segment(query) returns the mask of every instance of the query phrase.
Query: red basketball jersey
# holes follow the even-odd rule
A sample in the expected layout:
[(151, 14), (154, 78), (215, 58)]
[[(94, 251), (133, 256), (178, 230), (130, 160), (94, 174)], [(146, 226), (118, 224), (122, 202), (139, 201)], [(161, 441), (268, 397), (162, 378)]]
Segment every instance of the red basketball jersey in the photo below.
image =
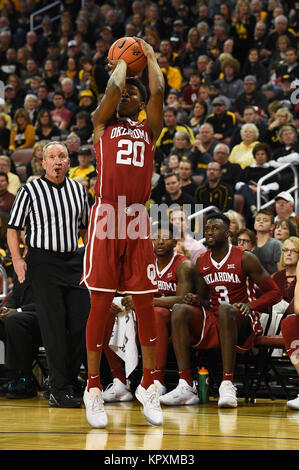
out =
[(98, 177), (95, 188), (95, 194), (104, 201), (109, 201), (118, 202), (118, 196), (126, 196), (126, 206), (135, 203), (144, 204), (149, 198), (151, 191), (151, 181), (153, 169), (154, 155), (154, 146), (151, 139), (151, 135), (147, 120), (140, 122), (135, 122), (128, 118), (114, 118), (109, 121), (105, 131), (99, 142), (95, 144)]
[(177, 272), (178, 268), (181, 264), (181, 263), (187, 259), (185, 256), (181, 255), (174, 254), (171, 260), (167, 266), (160, 272), (158, 268), (157, 257), (156, 260), (156, 265), (157, 283), (158, 291), (155, 295), (155, 297), (159, 297), (172, 296), (176, 295), (176, 290), (178, 281), (177, 278)]
[(250, 278), (245, 274), (242, 268), (242, 256), (244, 249), (237, 246), (230, 245), (228, 253), (219, 264), (212, 257), (211, 249), (200, 255), (198, 261), (198, 270), (204, 279), (210, 290), (210, 305), (209, 310), (218, 316), (219, 304), (226, 303), (232, 304), (237, 303), (247, 303), (255, 298), (255, 294), (254, 285)]

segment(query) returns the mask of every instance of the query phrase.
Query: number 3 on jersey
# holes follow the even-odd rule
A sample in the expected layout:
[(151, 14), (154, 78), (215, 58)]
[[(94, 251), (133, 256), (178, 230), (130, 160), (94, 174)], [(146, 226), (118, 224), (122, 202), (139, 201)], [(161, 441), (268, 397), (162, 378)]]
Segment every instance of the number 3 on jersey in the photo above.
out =
[(117, 164), (129, 165), (133, 165), (139, 167), (144, 167), (144, 161), (145, 143), (141, 141), (132, 141), (128, 139), (121, 139), (118, 143), (119, 150), (117, 151), (116, 160)]
[(215, 291), (219, 294), (218, 301), (220, 304), (225, 303), (230, 303), (228, 295), (228, 291), (226, 287), (224, 286), (216, 286), (215, 289)]

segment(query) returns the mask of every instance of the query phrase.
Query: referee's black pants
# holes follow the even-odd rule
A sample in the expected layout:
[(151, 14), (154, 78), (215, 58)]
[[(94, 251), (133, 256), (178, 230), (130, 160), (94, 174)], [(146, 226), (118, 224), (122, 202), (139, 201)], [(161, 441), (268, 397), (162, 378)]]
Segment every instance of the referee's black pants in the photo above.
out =
[(48, 252), (43, 250), (30, 248), (27, 255), (28, 272), (34, 298), (49, 369), (49, 383), (52, 390), (68, 390), (76, 381), (86, 351), (85, 330), (90, 308), (90, 297), (87, 289), (79, 285), (82, 272), (83, 257), (79, 253), (63, 254)]

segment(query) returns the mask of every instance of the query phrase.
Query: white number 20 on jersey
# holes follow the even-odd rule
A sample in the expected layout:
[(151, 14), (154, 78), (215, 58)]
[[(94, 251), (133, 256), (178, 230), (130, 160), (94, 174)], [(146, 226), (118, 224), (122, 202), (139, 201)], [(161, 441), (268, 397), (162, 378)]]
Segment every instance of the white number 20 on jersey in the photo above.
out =
[(139, 167), (144, 167), (144, 161), (145, 143), (141, 141), (133, 141), (126, 139), (121, 139), (118, 143), (119, 150), (117, 151), (116, 162), (118, 164), (129, 165), (133, 165)]

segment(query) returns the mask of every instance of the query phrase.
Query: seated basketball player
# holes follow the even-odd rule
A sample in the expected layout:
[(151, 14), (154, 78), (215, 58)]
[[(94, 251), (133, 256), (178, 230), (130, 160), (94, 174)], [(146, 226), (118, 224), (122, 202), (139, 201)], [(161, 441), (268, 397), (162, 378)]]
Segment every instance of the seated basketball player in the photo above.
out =
[[(172, 339), (178, 365), (180, 379), (177, 387), (167, 394), (160, 397), (160, 403), (167, 405), (175, 405), (192, 404), (195, 393), (190, 366), (190, 337), (192, 338), (191, 347), (200, 349), (221, 348), (223, 368), (223, 379), (219, 389), (218, 407), (237, 407), (236, 389), (233, 383), (236, 351), (242, 352), (252, 347), (255, 335), (262, 332), (258, 312), (262, 312), (281, 300), (281, 295), (277, 286), (270, 276), (261, 265), (256, 256), (240, 247), (229, 245), (229, 231), (230, 221), (225, 215), (217, 213), (208, 215), (204, 233), (209, 250), (201, 255), (197, 262), (198, 277), (197, 282), (197, 296), (189, 293), (185, 298), (186, 304), (177, 305), (173, 307), (171, 323)], [(263, 293), (257, 300), (254, 296), (254, 282)], [(209, 306), (205, 310), (201, 299), (205, 300), (209, 297)]]
[[(156, 344), (156, 365), (155, 378), (154, 382), (157, 387), (159, 396), (167, 392), (164, 379), (169, 344), (171, 311), (174, 304), (182, 302), (185, 295), (192, 290), (195, 266), (186, 257), (176, 254), (174, 250), (176, 243), (173, 232), (174, 229), (171, 223), (158, 223), (152, 231), (158, 284), (158, 291), (155, 295), (154, 300), (154, 311), (157, 335)], [(122, 360), (116, 354), (109, 346), (109, 341), (113, 327), (114, 321), (112, 316), (105, 334), (105, 339), (103, 347), (113, 378), (113, 384), (106, 389), (103, 393), (104, 401), (110, 402), (119, 401), (130, 401), (133, 397), (124, 373)], [(127, 296), (123, 298), (122, 303), (127, 309), (135, 309), (132, 300), (132, 296)], [(120, 309), (115, 303), (112, 307), (112, 311), (117, 314)]]

